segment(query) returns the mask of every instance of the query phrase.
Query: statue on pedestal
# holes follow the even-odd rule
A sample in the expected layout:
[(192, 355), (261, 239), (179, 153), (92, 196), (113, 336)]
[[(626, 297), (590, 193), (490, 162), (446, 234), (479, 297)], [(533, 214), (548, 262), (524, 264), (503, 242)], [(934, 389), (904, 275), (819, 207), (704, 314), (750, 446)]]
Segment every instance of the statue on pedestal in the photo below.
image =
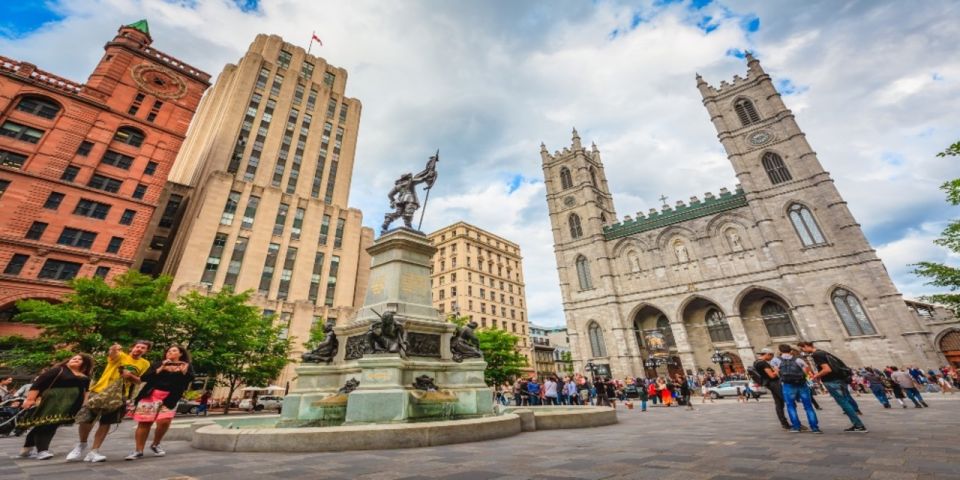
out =
[(461, 362), (466, 358), (482, 358), (482, 352), (479, 347), (479, 340), (475, 334), (475, 330), (478, 326), (477, 322), (471, 321), (462, 327), (457, 327), (451, 339), (450, 347), (453, 360), (457, 362)]
[(328, 320), (324, 327), (325, 339), (314, 349), (303, 354), (302, 358), (304, 362), (318, 363), (323, 362), (330, 363), (337, 354), (339, 344), (334, 330), (335, 320)]
[(399, 353), (402, 358), (406, 358), (407, 342), (405, 329), (402, 323), (396, 319), (394, 312), (388, 311), (383, 314), (373, 311), (378, 315), (379, 319), (372, 322), (366, 335), (367, 343), (367, 353)]
[(351, 378), (345, 382), (344, 386), (339, 389), (337, 393), (340, 394), (348, 394), (355, 390), (359, 386), (360, 382), (355, 378)]
[(413, 388), (419, 390), (430, 392), (438, 391), (438, 389), (434, 382), (434, 379), (425, 374), (420, 376), (419, 376), (414, 379)]
[(435, 155), (430, 157), (424, 170), (414, 175), (406, 173), (399, 178), (388, 194), (390, 202), (390, 208), (394, 210), (385, 214), (384, 222), (381, 228), (381, 234), (387, 232), (391, 223), (397, 219), (402, 218), (406, 227), (412, 229), (412, 222), (414, 214), (420, 206), (415, 187), (421, 183), (425, 183), (427, 194), (425, 204), (429, 197), (429, 192), (437, 178), (436, 164), (439, 157), (439, 150)]

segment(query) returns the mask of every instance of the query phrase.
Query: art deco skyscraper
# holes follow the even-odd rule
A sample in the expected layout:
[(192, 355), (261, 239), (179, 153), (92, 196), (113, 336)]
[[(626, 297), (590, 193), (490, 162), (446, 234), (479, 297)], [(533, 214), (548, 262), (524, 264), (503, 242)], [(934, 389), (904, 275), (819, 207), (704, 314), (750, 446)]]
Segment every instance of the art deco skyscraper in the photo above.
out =
[[(172, 291), (178, 294), (195, 289), (213, 292), (226, 288), (255, 291), (253, 302), (267, 314), (273, 314), (294, 340), (293, 358), (299, 358), (312, 324), (323, 318), (335, 318), (345, 322), (362, 303), (371, 262), (365, 248), (372, 243), (373, 231), (361, 226), (362, 212), (347, 207), (361, 107), (360, 101), (344, 96), (347, 72), (275, 36), (258, 35), (239, 62), (227, 65), (202, 103), (170, 176), (163, 213), (153, 221), (154, 237), (143, 253), (142, 270), (149, 271), (159, 267), (174, 278)], [(292, 379), (292, 366), (277, 381), (284, 382)]]

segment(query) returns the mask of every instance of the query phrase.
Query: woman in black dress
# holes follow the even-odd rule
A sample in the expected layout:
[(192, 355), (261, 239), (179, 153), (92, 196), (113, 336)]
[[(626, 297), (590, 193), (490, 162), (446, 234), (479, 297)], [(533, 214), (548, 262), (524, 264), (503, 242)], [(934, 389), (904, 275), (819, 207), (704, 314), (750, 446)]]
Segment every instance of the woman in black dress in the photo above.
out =
[(85, 400), (94, 364), (93, 356), (81, 353), (48, 369), (39, 375), (30, 388), (21, 408), (34, 410), (24, 413), (19, 425), (23, 427), (32, 427), (27, 436), (19, 457), (45, 460), (55, 456), (48, 449), (59, 425), (73, 424), (75, 416)]

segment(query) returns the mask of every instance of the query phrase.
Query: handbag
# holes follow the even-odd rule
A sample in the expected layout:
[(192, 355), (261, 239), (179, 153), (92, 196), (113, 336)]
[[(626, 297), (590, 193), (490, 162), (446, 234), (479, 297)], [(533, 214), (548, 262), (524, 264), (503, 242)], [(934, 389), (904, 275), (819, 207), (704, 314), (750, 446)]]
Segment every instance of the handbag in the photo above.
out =
[(85, 405), (88, 410), (102, 413), (115, 411), (125, 406), (124, 391), (125, 382), (122, 376), (111, 383), (102, 392), (94, 392), (89, 395)]
[(62, 374), (64, 368), (61, 366), (55, 378), (46, 389), (38, 395), (34, 405), (32, 407), (21, 413), (21, 418), (17, 421), (17, 425), (23, 428), (29, 428), (33, 426), (35, 422), (39, 421), (41, 419), (36, 418), (37, 414), (40, 410), (41, 405), (43, 402), (44, 395), (55, 385)]

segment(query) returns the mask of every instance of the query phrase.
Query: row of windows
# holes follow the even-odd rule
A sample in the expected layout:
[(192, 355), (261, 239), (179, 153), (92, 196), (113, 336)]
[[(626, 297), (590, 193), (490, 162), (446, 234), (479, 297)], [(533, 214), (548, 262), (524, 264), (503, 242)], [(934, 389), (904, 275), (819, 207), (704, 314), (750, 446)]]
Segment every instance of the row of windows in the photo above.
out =
[[(505, 305), (509, 303), (510, 306), (517, 305), (516, 301), (516, 297), (512, 296), (507, 297), (504, 293), (499, 294), (499, 302)], [(446, 297), (447, 289), (441, 288), (437, 291), (438, 299), (443, 301)], [(449, 287), (449, 294), (450, 298), (455, 298), (458, 294), (458, 290), (456, 286)], [(489, 292), (489, 299), (492, 303), (497, 301), (497, 293), (491, 289)], [(479, 296), (476, 298), (487, 299), (486, 290), (483, 288), (479, 288)], [(467, 297), (473, 297), (473, 286), (467, 286)], [(518, 306), (523, 307), (523, 299), (521, 296)], [(472, 300), (470, 300), (472, 308)]]
[[(478, 242), (485, 243), (512, 254), (519, 254), (519, 249), (508, 244), (503, 243), (496, 239), (482, 234), (482, 233), (472, 230), (466, 230), (459, 228), (449, 236), (451, 239), (459, 235), (464, 235), (468, 238), (476, 239)], [(442, 243), (447, 239), (447, 234), (445, 233), (439, 236), (439, 241), (432, 240), (434, 244)]]
[[(71, 247), (86, 249), (91, 249), (98, 234), (95, 232), (77, 229), (70, 227), (64, 227), (57, 241), (58, 244)], [(45, 222), (34, 221), (25, 234), (25, 239), (39, 241), (45, 232), (49, 224)], [(108, 253), (117, 253), (123, 242), (123, 237), (117, 236), (112, 236), (105, 250)]]
[[(64, 281), (72, 280), (80, 271), (82, 264), (74, 262), (52, 259), (46, 259), (36, 278), (49, 280)], [(23, 268), (29, 259), (29, 255), (21, 254), (14, 254), (3, 270), (3, 274), (16, 276), (20, 274)], [(110, 267), (101, 266), (96, 268), (94, 276), (104, 278), (109, 274)]]
[[(522, 295), (523, 291), (520, 285), (516, 285), (516, 292), (514, 290), (514, 284), (499, 279), (499, 290), (507, 292), (511, 294), (515, 293)], [(489, 279), (489, 285), (492, 290), (497, 287), (496, 280), (492, 277), (485, 277), (481, 273), (478, 277), (480, 285), (487, 285), (486, 279)], [(438, 285), (442, 286), (446, 284), (446, 278), (444, 275), (440, 275), (438, 279)], [(457, 272), (450, 273), (450, 283), (457, 283)], [(467, 282), (473, 282), (473, 273), (469, 271), (467, 272)], [(468, 285), (468, 290), (472, 291), (472, 287)], [(433, 286), (433, 282), (431, 278), (431, 286)], [(481, 287), (481, 293), (483, 290)]]

